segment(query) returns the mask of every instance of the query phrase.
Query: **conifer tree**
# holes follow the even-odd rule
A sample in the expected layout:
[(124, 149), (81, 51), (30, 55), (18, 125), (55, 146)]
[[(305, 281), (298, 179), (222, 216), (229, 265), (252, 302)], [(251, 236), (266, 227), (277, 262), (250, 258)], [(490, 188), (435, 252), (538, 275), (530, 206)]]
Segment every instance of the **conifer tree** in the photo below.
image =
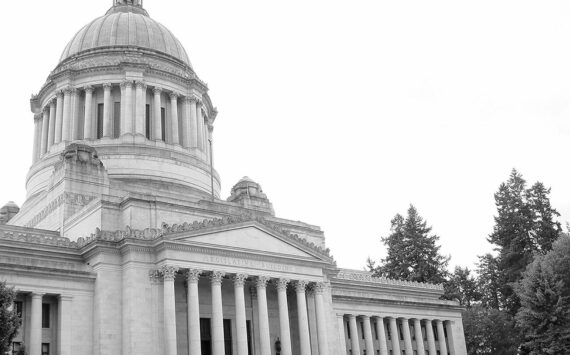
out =
[(13, 304), (15, 297), (15, 293), (13, 289), (6, 286), (6, 282), (0, 282), (0, 354), (6, 354), (11, 348), (12, 341), (15, 336), (20, 325), (20, 319), (13, 308)]

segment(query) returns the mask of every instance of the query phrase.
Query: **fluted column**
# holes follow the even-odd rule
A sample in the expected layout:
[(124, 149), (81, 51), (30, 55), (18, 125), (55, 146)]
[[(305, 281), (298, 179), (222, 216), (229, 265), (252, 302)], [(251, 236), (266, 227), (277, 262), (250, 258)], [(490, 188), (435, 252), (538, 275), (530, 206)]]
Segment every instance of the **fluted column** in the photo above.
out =
[(437, 329), (439, 346), (440, 352), (441, 355), (446, 355), (448, 354), (447, 349), (447, 347), (445, 339), (445, 335), (442, 321), (440, 320), (436, 320), (436, 325)]
[(403, 318), (401, 320), (403, 334), (404, 336), (405, 354), (408, 355), (413, 355), (413, 350), (410, 331), (410, 328), (408, 320), (409, 319)]
[(185, 274), (187, 282), (187, 295), (188, 315), (187, 313), (188, 321), (188, 337), (189, 355), (200, 355), (201, 353), (200, 319), (199, 306), (199, 296), (198, 283), (200, 275), (202, 271), (195, 269), (188, 269)]
[(278, 300), (279, 317), (280, 327), (281, 355), (291, 355), (292, 353), (291, 344), (290, 327), (288, 306), (287, 299), (287, 285), (290, 280), (285, 278), (281, 278), (276, 281)]
[(62, 138), (62, 134), (63, 114), (63, 91), (58, 91), (56, 94), (56, 117), (55, 126), (54, 143), (58, 143), (61, 142)]
[(62, 134), (62, 141), (70, 141), (71, 139), (72, 119), (71, 115), (72, 111), (72, 102), (71, 97), (75, 92), (74, 88), (69, 87), (65, 89), (64, 88), (63, 109)]
[(224, 273), (215, 270), (211, 275), (212, 306), (212, 323), (211, 327), (212, 331), (212, 355), (225, 355), (224, 340), (223, 317), (222, 295), (221, 288), (222, 280)]
[(349, 316), (348, 314), (349, 324), (350, 336), (352, 352), (352, 355), (361, 355), (360, 346), (358, 332), (356, 320), (356, 316), (352, 314), (350, 314)]
[(161, 94), (162, 90), (156, 86), (153, 90), (154, 98), (154, 111), (153, 124), (154, 122), (152, 136), (153, 140), (162, 140), (162, 133), (161, 110)]
[(197, 105), (198, 99), (193, 96), (188, 98), (190, 103), (189, 110), (189, 114), (190, 116), (189, 121), (190, 125), (189, 130), (190, 130), (189, 137), (189, 147), (194, 148), (198, 147), (198, 132), (197, 109)]
[(77, 140), (80, 138), (79, 134), (80, 130), (79, 102), (80, 104), (79, 96), (79, 92), (77, 89), (73, 89), (71, 93), (70, 102), (71, 107), (70, 120), (71, 121), (70, 126), (70, 140)]
[(171, 101), (170, 118), (170, 130), (172, 138), (171, 143), (174, 144), (180, 144), (179, 135), (179, 130), (178, 109), (177, 105), (178, 94), (172, 91), (169, 96)]
[(42, 301), (43, 293), (31, 293), (31, 309), (30, 330), (29, 355), (41, 355), (42, 329)]
[(161, 268), (164, 281), (163, 295), (164, 313), (164, 331), (165, 353), (167, 355), (177, 355), (176, 323), (175, 298), (174, 282), (176, 273), (179, 268), (172, 266), (166, 265)]
[(423, 341), (423, 336), (421, 328), (421, 320), (416, 318), (414, 321), (414, 327), (416, 342), (416, 349), (418, 354), (425, 354), (424, 342)]
[(136, 118), (135, 123), (135, 133), (138, 135), (146, 136), (146, 89), (147, 87), (145, 83), (141, 81), (136, 81), (136, 103), (135, 114)]
[(260, 345), (261, 355), (271, 355), (271, 350), (268, 313), (266, 293), (266, 285), (269, 279), (268, 277), (263, 276), (259, 276), (256, 281), (257, 300), (258, 308), (258, 313), (259, 319), (258, 318), (259, 327)]
[[(387, 342), (384, 323), (384, 319), (381, 317), (377, 317), (376, 320), (377, 330), (379, 334), (378, 339), (379, 337), (379, 345), (380, 355), (388, 355)], [(420, 354), (423, 355), (425, 354)]]
[(234, 281), (235, 308), (236, 314), (236, 333), (237, 355), (248, 355), (248, 350), (246, 318), (246, 311), (244, 293), (244, 283), (248, 276), (247, 274), (236, 274), (233, 279)]
[(49, 105), (49, 124), (48, 131), (47, 146), (48, 150), (54, 143), (55, 136), (56, 110), (56, 99), (51, 99)]
[(132, 81), (125, 81), (121, 83), (122, 91), (122, 96), (123, 94), (122, 100), (124, 103), (124, 114), (121, 118), (122, 122), (121, 128), (122, 127), (121, 135), (128, 134), (133, 134), (133, 106)]
[(106, 83), (103, 86), (104, 92), (104, 96), (103, 119), (103, 137), (108, 137), (113, 138), (113, 123), (112, 114), (113, 110), (112, 105), (111, 93), (112, 83)]
[(456, 343), (454, 339), (452, 325), (451, 321), (445, 321), (444, 324), (445, 329), (446, 329), (448, 345), (448, 350), (451, 355), (456, 355)]
[(60, 350), (59, 355), (72, 355), (72, 312), (71, 308), (72, 304), (72, 296), (61, 295), (59, 296), (58, 311), (58, 346)]
[(92, 101), (93, 87), (89, 86), (84, 86), (85, 96), (85, 101), (84, 124), (84, 139), (96, 139), (96, 134), (94, 128), (95, 126), (93, 118), (92, 109), (93, 111)]
[(426, 335), (428, 343), (428, 349), (429, 355), (437, 355), (435, 340), (433, 330), (432, 320), (427, 320), (425, 321), (426, 327)]
[(306, 281), (297, 281), (295, 284), (296, 295), (299, 327), (300, 345), (301, 355), (311, 355), (311, 350), (309, 334), (309, 328), (307, 310), (305, 291), (307, 283)]
[(389, 319), (390, 331), (392, 346), (393, 354), (401, 354), (399, 338), (397, 321), (395, 318), (391, 317)]
[(42, 125), (41, 130), (40, 147), (41, 145), (40, 152), (40, 156), (43, 156), (47, 151), (48, 136), (49, 118), (49, 112), (47, 107), (46, 106), (42, 112)]
[(314, 285), (315, 295), (315, 302), (317, 322), (317, 329), (318, 339), (319, 355), (327, 355), (329, 354), (327, 334), (327, 324), (326, 313), (324, 299), (324, 291), (326, 287), (325, 282), (319, 282)]
[(369, 354), (373, 355), (375, 354), (374, 349), (374, 345), (371, 327), (370, 318), (369, 316), (362, 316), (364, 332), (365, 343), (366, 347), (366, 353)]
[(202, 115), (202, 111), (201, 107), (202, 103), (198, 101), (197, 106), (197, 126), (198, 130), (197, 137), (198, 148), (203, 151), (205, 151), (204, 131), (205, 129), (204, 120)]
[(180, 143), (185, 148), (189, 148), (190, 133), (191, 135), (190, 128), (190, 105), (191, 105), (189, 97), (183, 97), (182, 104), (182, 109), (181, 120), (182, 118), (181, 127), (182, 131), (181, 136), (182, 139)]
[(42, 115), (40, 114), (35, 114), (34, 117), (34, 126), (33, 147), (33, 151), (32, 162), (35, 163), (38, 159), (40, 154), (41, 144), (41, 123)]
[(343, 355), (347, 355), (346, 346), (345, 325), (344, 320), (344, 315), (342, 314), (337, 314), (337, 320), (339, 335), (340, 354)]

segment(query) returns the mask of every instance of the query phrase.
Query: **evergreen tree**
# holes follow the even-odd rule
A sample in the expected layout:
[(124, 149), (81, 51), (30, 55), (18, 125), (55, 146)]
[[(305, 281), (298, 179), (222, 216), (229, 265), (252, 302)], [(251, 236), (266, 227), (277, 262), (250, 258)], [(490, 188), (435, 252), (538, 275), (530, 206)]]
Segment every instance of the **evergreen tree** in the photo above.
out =
[(533, 225), (531, 235), (533, 242), (533, 252), (544, 254), (552, 249), (552, 244), (559, 236), (562, 231), (561, 224), (553, 219), (561, 216), (556, 210), (552, 208), (548, 196), (550, 193), (550, 189), (545, 188), (541, 182), (536, 182), (531, 188), (526, 191), (527, 199), (532, 215), (532, 221)]
[(481, 355), (485, 354), (494, 355), (513, 355), (517, 354), (517, 350), (520, 343), (520, 339), (518, 333), (515, 329), (515, 323), (514, 319), (510, 314), (496, 309), (488, 308), (478, 305), (474, 306), (462, 312), (467, 354), (472, 355)]
[(523, 351), (527, 354), (570, 354), (570, 237), (563, 235), (553, 246), (552, 250), (543, 256), (538, 256), (526, 271), (517, 291), (521, 301), (521, 307), (516, 316), (517, 323), (524, 336)]
[(501, 304), (500, 297), (501, 299), (500, 288), (501, 284), (499, 268), (497, 259), (490, 254), (479, 256), (479, 262), (477, 265), (477, 272), (478, 276), (477, 281), (477, 286), (478, 294), (480, 295), (481, 305), (486, 308), (499, 309), (501, 308)]
[(473, 303), (480, 300), (480, 296), (475, 278), (471, 275), (471, 271), (467, 267), (463, 268), (459, 266), (456, 266), (454, 273), (450, 275), (449, 280), (444, 285), (445, 294), (444, 295), (445, 299), (458, 301), (460, 305), (470, 308)]
[(20, 325), (20, 319), (13, 308), (13, 304), (15, 297), (15, 292), (13, 289), (6, 286), (6, 282), (0, 282), (0, 354), (7, 353), (11, 348), (12, 341), (15, 336)]
[(436, 235), (430, 234), (431, 229), (418, 213), (415, 207), (411, 205), (408, 210), (407, 217), (398, 214), (391, 220), (391, 235), (380, 240), (387, 246), (387, 256), (378, 268), (376, 274), (386, 277), (418, 282), (444, 283), (447, 273), (446, 268), (449, 259), (439, 254), (440, 246), (435, 244), (440, 238)]

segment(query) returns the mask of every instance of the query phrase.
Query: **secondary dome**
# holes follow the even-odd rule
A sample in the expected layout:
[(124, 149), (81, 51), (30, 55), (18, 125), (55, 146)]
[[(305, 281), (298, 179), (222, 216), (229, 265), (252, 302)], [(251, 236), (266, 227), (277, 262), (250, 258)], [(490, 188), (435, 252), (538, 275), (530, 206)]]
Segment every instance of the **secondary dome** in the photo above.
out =
[(86, 52), (99, 49), (111, 49), (115, 47), (133, 47), (168, 55), (181, 61), (191, 67), (191, 63), (185, 50), (180, 42), (165, 26), (150, 18), (145, 10), (141, 6), (129, 5), (118, 2), (105, 15), (94, 20), (78, 31), (68, 44), (61, 55), (60, 62), (73, 56)]

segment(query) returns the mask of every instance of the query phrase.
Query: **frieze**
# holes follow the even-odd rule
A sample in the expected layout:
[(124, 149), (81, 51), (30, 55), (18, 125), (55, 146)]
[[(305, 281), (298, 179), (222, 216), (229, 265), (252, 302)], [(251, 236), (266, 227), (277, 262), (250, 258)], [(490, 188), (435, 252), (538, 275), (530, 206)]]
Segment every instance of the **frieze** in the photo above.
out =
[(91, 236), (86, 238), (82, 237), (78, 238), (77, 243), (80, 248), (93, 242), (98, 241), (105, 241), (118, 242), (126, 238), (130, 238), (144, 240), (154, 240), (162, 235), (162, 231), (158, 229), (149, 228), (142, 230), (131, 229), (128, 225), (125, 230), (109, 231), (103, 231), (97, 227), (94, 234), (91, 234)]
[(0, 238), (10, 240), (43, 245), (48, 245), (60, 247), (71, 248), (77, 248), (77, 243), (71, 241), (67, 238), (54, 235), (45, 235), (38, 233), (22, 233), (14, 232), (10, 231), (0, 230)]
[(346, 270), (341, 270), (334, 278), (355, 281), (368, 282), (378, 284), (391, 285), (413, 287), (427, 289), (439, 290), (443, 290), (443, 284), (433, 284), (416, 282), (401, 280), (392, 279), (384, 277), (374, 277), (371, 273), (367, 272), (356, 271)]

